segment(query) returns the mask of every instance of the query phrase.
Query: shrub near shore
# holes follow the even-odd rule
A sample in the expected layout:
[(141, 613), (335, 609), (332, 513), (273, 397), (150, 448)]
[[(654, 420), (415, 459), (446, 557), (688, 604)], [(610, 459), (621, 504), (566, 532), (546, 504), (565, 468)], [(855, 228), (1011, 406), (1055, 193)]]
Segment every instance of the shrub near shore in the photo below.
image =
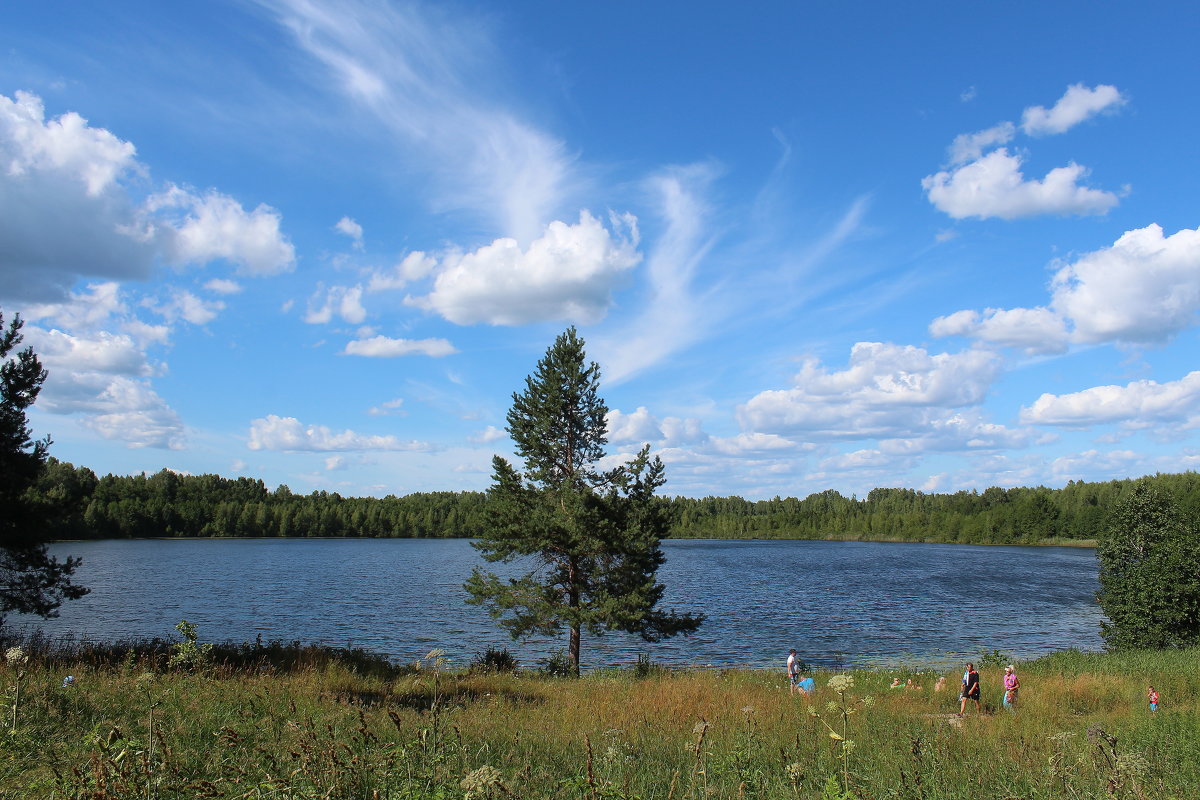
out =
[[(781, 671), (604, 669), (574, 681), (530, 673), (456, 669), (441, 656), (399, 669), (333, 654), (273, 662), (262, 644), (242, 646), (243, 654), (259, 655), (222, 665), (218, 646), (214, 664), (191, 672), (165, 669), (165, 654), (149, 649), (123, 656), (114, 647), (111, 660), (32, 648), (22, 670), (18, 713), (11, 712), (17, 664), (5, 665), (6, 729), (0, 739), (0, 798), (489, 798), (843, 798), (846, 780), (853, 798), (1194, 798), (1200, 795), (1200, 679), (1195, 672), (1198, 650), (1104, 654), (1060, 653), (1019, 666), (1023, 685), (1020, 710), (957, 719), (956, 674), (945, 692), (932, 694), (933, 674), (857, 671), (844, 699), (854, 703), (871, 696), (847, 722), (843, 741), (829, 735), (839, 696), (828, 684), (833, 675), (818, 672), (815, 698), (788, 695)], [(985, 704), (999, 705), (999, 669), (984, 669)], [(1160, 689), (1163, 709), (1151, 716), (1144, 700), (1148, 682)], [(895, 675), (915, 678), (923, 691), (886, 689)]]

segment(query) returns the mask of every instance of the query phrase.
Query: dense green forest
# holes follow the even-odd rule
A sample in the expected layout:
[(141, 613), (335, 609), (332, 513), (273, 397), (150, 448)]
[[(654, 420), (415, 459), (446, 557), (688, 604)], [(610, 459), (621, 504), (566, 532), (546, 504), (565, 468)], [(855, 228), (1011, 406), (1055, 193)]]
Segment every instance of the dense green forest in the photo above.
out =
[[(380, 498), (351, 498), (323, 491), (300, 496), (283, 485), (270, 491), (261, 480), (246, 478), (229, 479), (214, 475), (187, 476), (164, 470), (152, 475), (97, 477), (90, 469), (51, 459), (32, 494), (52, 522), (54, 539), (169, 537), (477, 537), (486, 523), (486, 494), (479, 492), (432, 492)], [(926, 541), (992, 544), (1091, 540), (1104, 525), (1110, 509), (1132, 489), (1133, 479), (1098, 483), (1070, 482), (1063, 489), (1019, 488), (937, 494), (905, 489), (874, 488), (863, 500), (829, 490), (806, 497), (748, 501), (738, 497), (662, 498), (673, 516), (672, 536), (679, 538), (779, 538)], [(1200, 473), (1159, 474), (1147, 479), (1173, 497), (1188, 518), (1200, 519)]]

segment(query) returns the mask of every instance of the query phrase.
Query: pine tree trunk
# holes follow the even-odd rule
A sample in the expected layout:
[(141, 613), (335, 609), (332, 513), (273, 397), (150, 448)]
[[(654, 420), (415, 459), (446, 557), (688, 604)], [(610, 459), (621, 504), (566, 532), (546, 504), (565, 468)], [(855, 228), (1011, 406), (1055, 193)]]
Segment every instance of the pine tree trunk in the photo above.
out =
[(580, 628), (576, 625), (570, 628), (569, 645), (569, 655), (570, 661), (575, 677), (579, 678), (580, 672)]

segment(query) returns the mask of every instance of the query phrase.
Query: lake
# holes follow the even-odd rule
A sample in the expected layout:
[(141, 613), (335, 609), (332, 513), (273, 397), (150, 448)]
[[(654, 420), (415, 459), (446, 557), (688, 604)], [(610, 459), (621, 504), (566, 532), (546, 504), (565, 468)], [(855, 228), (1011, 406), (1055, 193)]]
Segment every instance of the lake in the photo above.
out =
[[(812, 541), (668, 540), (663, 545), (668, 560), (658, 577), (668, 587), (663, 607), (707, 614), (699, 633), (652, 645), (630, 635), (583, 636), (583, 667), (631, 664), (641, 652), (670, 665), (781, 666), (791, 646), (809, 663), (829, 668), (904, 663), (935, 666), (996, 649), (1019, 659), (1067, 648), (1100, 650), (1096, 555), (1090, 549)], [(10, 617), (12, 626), (101, 641), (174, 635), (173, 626), (184, 617), (198, 626), (201, 641), (253, 641), (255, 637), (363, 647), (408, 662), (440, 646), (461, 666), (490, 646), (506, 647), (529, 668), (565, 644), (565, 638), (512, 643), (481, 608), (465, 605), (462, 583), (481, 559), (466, 540), (390, 539), (190, 539), (182, 540), (112, 540), (53, 544), (53, 554), (83, 557), (77, 580), (93, 591), (81, 600), (65, 604), (58, 620)]]

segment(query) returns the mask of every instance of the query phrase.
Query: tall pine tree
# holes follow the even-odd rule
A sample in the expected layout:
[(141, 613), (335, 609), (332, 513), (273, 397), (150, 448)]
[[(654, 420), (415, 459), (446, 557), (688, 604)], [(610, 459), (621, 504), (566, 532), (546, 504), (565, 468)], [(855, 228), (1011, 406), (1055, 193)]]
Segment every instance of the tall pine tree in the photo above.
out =
[(20, 316), (16, 315), (5, 330), (0, 312), (0, 625), (9, 612), (30, 613), (46, 617), (55, 616), (63, 600), (80, 598), (89, 590), (72, 583), (71, 577), (80, 561), (70, 558), (61, 562), (49, 555), (45, 542), (47, 527), (44, 513), (28, 494), (45, 466), (50, 439), (33, 440), (25, 412), (35, 402), (47, 374), (31, 348), (27, 347), (10, 357), (22, 340)]
[(505, 578), (476, 567), (466, 585), (471, 603), (483, 605), (515, 639), (533, 634), (554, 635), (567, 628), (569, 661), (576, 675), (579, 671), (581, 632), (623, 631), (640, 634), (647, 642), (696, 631), (704, 616), (658, 610), (664, 589), (655, 576), (665, 559), (659, 543), (670, 525), (664, 506), (655, 500), (654, 493), (665, 481), (663, 463), (644, 448), (634, 460), (607, 472), (597, 466), (605, 454), (608, 409), (598, 393), (600, 374), (598, 365), (586, 361), (583, 341), (572, 327), (558, 337), (526, 381), (525, 391), (514, 395), (506, 426), (525, 468), (522, 473), (498, 455), (493, 459), (494, 483), (489, 492), (489, 524), (474, 545), (488, 562), (513, 562), (521, 574)]

